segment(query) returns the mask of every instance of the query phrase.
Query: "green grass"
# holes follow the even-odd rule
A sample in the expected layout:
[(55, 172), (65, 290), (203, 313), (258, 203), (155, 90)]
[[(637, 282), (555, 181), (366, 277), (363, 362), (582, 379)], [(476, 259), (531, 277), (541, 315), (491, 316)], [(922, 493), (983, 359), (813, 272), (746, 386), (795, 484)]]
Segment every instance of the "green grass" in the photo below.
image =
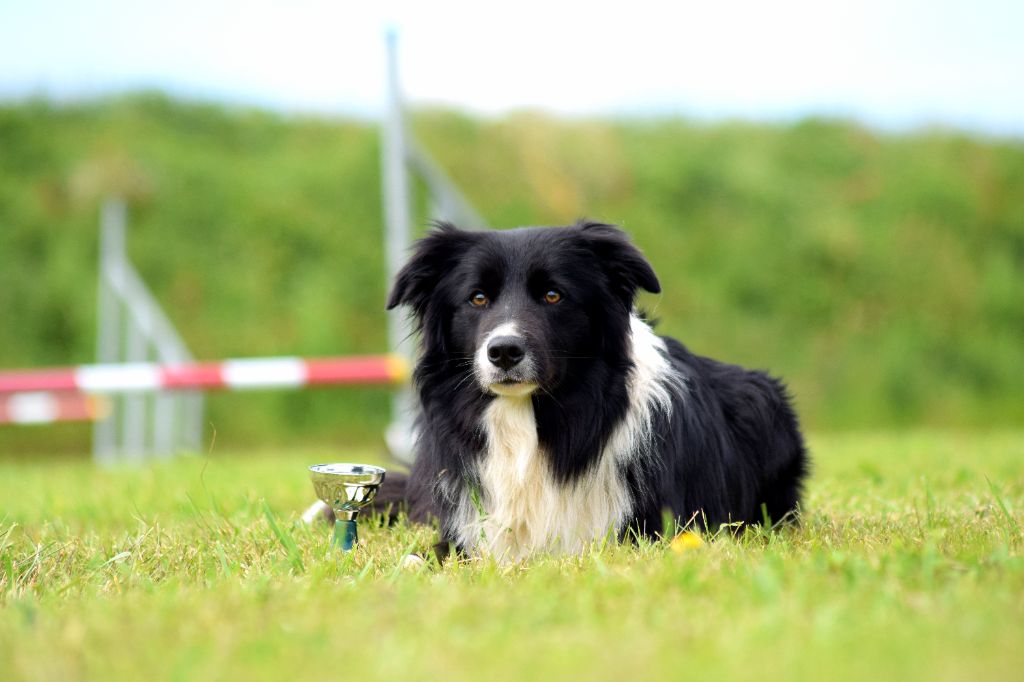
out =
[(1024, 536), (1024, 433), (976, 434), (920, 432), (831, 435), (812, 438), (816, 464), (801, 528), (716, 539), (678, 556), (663, 543), (600, 547), (578, 559), (541, 558), (514, 568), (481, 561), (405, 572), (397, 566), (403, 554), (431, 543), (431, 531), (403, 525), (391, 530), (364, 526), (360, 550), (344, 557), (330, 552), (327, 529), (302, 527), (297, 516), (312, 496), (303, 465), (327, 459), (371, 457), (365, 453), (290, 452), (181, 458), (144, 469), (97, 470), (84, 461), (0, 462), (0, 679), (474, 679), (525, 679), (569, 675), (566, 679), (1017, 679), (1024, 666)]

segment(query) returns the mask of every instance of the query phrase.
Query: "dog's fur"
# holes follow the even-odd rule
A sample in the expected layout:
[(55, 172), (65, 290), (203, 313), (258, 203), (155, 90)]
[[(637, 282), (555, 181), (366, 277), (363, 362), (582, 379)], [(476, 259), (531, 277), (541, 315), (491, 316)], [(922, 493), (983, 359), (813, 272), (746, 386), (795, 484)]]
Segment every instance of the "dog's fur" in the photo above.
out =
[(502, 560), (518, 560), (537, 552), (575, 553), (609, 534), (660, 534), (666, 510), (678, 522), (716, 531), (724, 523), (757, 523), (791, 518), (798, 507), (808, 456), (783, 384), (768, 375), (698, 356), (673, 339), (658, 336), (633, 308), (638, 289), (659, 293), (659, 281), (646, 259), (619, 228), (591, 221), (566, 227), (470, 232), (442, 223), (418, 244), (412, 257), (397, 276), (387, 307), (409, 304), (421, 332), (422, 353), (414, 373), (421, 409), (417, 424), (415, 463), (405, 489), (414, 519), (438, 518), (442, 540), (471, 555), (490, 554)]

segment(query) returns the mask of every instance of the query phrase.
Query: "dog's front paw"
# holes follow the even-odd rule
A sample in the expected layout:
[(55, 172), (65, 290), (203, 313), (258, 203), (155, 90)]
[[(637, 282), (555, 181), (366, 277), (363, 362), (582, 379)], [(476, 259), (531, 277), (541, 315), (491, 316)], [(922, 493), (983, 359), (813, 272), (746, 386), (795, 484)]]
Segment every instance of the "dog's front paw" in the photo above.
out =
[(417, 554), (407, 554), (399, 561), (399, 567), (403, 570), (412, 571), (421, 569), (426, 563), (424, 558)]
[(318, 500), (305, 510), (301, 517), (303, 522), (307, 524), (311, 524), (320, 521), (327, 523), (332, 523), (336, 520), (334, 513), (330, 506), (320, 500)]

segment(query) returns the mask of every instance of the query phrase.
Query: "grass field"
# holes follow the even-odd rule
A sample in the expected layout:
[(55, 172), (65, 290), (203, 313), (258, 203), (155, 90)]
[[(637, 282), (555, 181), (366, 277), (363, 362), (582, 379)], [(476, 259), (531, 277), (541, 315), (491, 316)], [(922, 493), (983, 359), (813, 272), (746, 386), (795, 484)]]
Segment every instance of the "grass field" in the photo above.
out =
[(401, 571), (399, 557), (432, 542), (430, 530), (403, 526), (389, 530), (364, 527), (361, 549), (342, 558), (329, 552), (326, 529), (302, 527), (297, 516), (312, 496), (303, 465), (327, 459), (373, 458), (366, 453), (286, 452), (186, 457), (145, 469), (98, 470), (83, 461), (0, 461), (0, 680), (21, 679), (526, 679), (566, 675), (565, 679), (1019, 679), (1024, 666), (1024, 515), (1024, 434), (921, 433), (824, 435), (811, 439), (816, 461), (801, 528), (715, 539), (678, 555), (663, 542), (636, 547), (605, 546), (577, 559), (539, 559), (519, 567), (501, 567), (485, 562)]

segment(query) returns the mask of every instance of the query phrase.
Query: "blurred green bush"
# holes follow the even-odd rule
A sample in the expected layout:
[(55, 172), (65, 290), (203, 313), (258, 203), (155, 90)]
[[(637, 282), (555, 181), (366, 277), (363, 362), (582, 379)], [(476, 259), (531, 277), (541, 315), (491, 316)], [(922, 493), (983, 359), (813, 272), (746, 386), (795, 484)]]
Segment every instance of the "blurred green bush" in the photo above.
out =
[[(413, 126), (423, 142), (493, 225), (564, 224), (584, 215), (622, 224), (647, 253), (662, 279), (664, 294), (641, 301), (661, 321), (660, 329), (706, 354), (779, 373), (788, 379), (806, 424), (821, 429), (910, 426), (995, 427), (1024, 422), (1024, 142), (933, 130), (904, 135), (882, 135), (851, 123), (812, 119), (790, 125), (700, 124), (677, 119), (556, 119), (529, 112), (488, 119), (432, 109), (416, 114)], [(40, 100), (0, 105), (0, 368), (88, 363), (93, 357), (98, 205), (104, 194), (117, 191), (130, 199), (129, 252), (198, 358), (283, 354), (318, 355), (382, 352), (385, 346), (378, 137), (373, 121), (292, 117), (171, 100), (155, 93), (63, 106)], [(386, 391), (338, 390), (211, 396), (208, 418), (222, 448), (310, 440), (348, 445), (375, 441), (388, 417)], [(0, 446), (7, 448), (84, 448), (83, 426), (0, 429)]]

